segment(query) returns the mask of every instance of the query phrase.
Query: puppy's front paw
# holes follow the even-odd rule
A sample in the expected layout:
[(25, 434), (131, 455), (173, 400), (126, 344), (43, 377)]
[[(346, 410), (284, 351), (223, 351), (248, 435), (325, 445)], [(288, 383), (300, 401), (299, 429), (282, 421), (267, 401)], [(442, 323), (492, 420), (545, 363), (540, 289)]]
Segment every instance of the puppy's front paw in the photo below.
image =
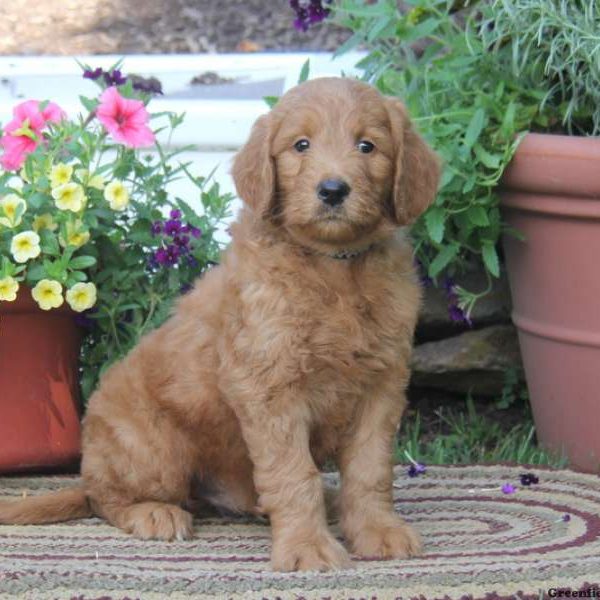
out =
[(307, 538), (299, 536), (290, 536), (280, 540), (273, 540), (272, 566), (275, 571), (325, 571), (346, 568), (350, 567), (350, 559), (344, 547), (328, 532), (313, 534)]
[(353, 552), (360, 556), (386, 559), (411, 557), (420, 555), (422, 551), (422, 545), (420, 537), (415, 530), (396, 515), (390, 515), (390, 517), (371, 522), (366, 521), (364, 526), (350, 539)]

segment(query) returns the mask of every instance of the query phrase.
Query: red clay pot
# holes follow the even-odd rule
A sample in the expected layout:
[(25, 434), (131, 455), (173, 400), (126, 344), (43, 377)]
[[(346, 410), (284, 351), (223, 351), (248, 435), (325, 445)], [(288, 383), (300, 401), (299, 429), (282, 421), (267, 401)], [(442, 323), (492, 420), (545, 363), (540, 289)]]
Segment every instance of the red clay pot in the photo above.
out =
[(536, 428), (541, 443), (550, 450), (567, 455), (573, 467), (592, 472), (600, 472), (600, 139), (535, 134), (525, 136), (503, 178), (501, 196), (504, 215), (508, 223), (525, 236), (524, 242), (508, 235), (503, 239), (513, 303), (513, 321), (517, 327)]
[(80, 425), (78, 379), (78, 359), (81, 340), (81, 334), (74, 320), (74, 313), (64, 305), (58, 309), (43, 312), (32, 299), (30, 290), (21, 287), (15, 302), (0, 302), (0, 473), (60, 467), (70, 470), (77, 462), (80, 452)]

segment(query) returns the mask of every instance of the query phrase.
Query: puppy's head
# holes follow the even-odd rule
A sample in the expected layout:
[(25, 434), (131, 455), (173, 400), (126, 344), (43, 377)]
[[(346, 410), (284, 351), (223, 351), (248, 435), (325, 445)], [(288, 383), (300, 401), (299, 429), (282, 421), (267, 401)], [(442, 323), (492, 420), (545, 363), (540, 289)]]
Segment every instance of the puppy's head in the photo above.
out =
[(412, 223), (434, 199), (439, 179), (439, 166), (437, 158), (411, 126), (402, 103), (396, 99), (383, 97), (374, 88), (352, 79), (325, 78), (306, 82), (285, 94), (270, 113), (259, 118), (254, 126), (249, 140), (234, 160), (233, 175), (239, 196), (261, 217), (275, 221), (300, 243), (323, 251), (359, 248), (391, 235), (396, 227)]

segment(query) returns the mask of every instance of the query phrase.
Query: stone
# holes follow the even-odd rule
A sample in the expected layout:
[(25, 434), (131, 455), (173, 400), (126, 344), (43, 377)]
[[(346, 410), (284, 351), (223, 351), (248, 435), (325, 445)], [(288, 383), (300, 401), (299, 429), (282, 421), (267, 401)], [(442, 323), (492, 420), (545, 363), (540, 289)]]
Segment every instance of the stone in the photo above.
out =
[(511, 325), (496, 325), (476, 330), (468, 331), (452, 337), (437, 341), (428, 342), (415, 346), (413, 353), (411, 386), (431, 388), (452, 392), (491, 396), (500, 395), (505, 382), (506, 373), (510, 368), (522, 373), (522, 365), (516, 329)]
[[(448, 313), (448, 301), (446, 291), (442, 288), (437, 288), (432, 285), (426, 287), (424, 291), (424, 301), (419, 318), (416, 333), (416, 339), (419, 343), (449, 337), (470, 329), (466, 323), (456, 323), (451, 320)], [(501, 323), (506, 324), (510, 323), (511, 301), (509, 286), (505, 274), (499, 279), (495, 279), (490, 293), (478, 300), (471, 315), (471, 319), (475, 328)], [(456, 279), (456, 284), (470, 291), (477, 292), (486, 289), (487, 281), (483, 272), (474, 272)]]

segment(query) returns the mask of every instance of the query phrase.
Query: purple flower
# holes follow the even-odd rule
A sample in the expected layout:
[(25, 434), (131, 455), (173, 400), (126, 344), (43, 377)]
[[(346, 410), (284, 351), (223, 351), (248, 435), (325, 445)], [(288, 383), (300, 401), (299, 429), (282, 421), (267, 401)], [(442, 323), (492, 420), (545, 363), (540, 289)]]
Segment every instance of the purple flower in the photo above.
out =
[(506, 483), (502, 486), (501, 491), (505, 494), (512, 494), (516, 492), (517, 488), (511, 484), (510, 483)]
[(193, 226), (189, 226), (189, 231), (193, 237), (197, 239), (197, 238), (201, 237), (202, 233), (201, 229)]
[(103, 73), (104, 73), (102, 68), (99, 67), (93, 70), (88, 69), (84, 70), (83, 75), (84, 78), (92, 80), (96, 80), (102, 77)]
[(410, 465), (407, 472), (408, 476), (412, 478), (417, 477), (422, 474), (425, 474), (427, 470), (425, 465), (419, 463), (415, 463)]
[(180, 220), (176, 219), (170, 219), (165, 222), (164, 227), (164, 233), (169, 236), (173, 237), (181, 232), (182, 224)]
[(522, 485), (525, 486), (529, 486), (533, 484), (537, 484), (539, 483), (539, 479), (535, 474), (531, 473), (524, 473), (520, 475), (520, 480)]
[(176, 265), (178, 261), (181, 254), (178, 247), (170, 244), (165, 248), (160, 248), (154, 253), (153, 257), (150, 262), (160, 266), (171, 266)]
[(81, 327), (85, 329), (92, 329), (95, 324), (94, 320), (90, 319), (88, 315), (98, 310), (93, 310), (88, 310), (78, 313), (74, 316), (74, 320), (77, 326)]
[(561, 519), (564, 522), (568, 522), (572, 519), (571, 518), (570, 514), (564, 514)]
[(182, 235), (181, 235), (173, 237), (173, 241), (179, 248), (181, 252), (185, 253), (189, 252), (189, 242), (190, 240), (188, 236)]
[(105, 72), (104, 77), (105, 83), (109, 86), (117, 86), (122, 85), (128, 81), (126, 77), (122, 75), (121, 70), (116, 69), (111, 72)]
[(471, 319), (459, 305), (459, 300), (458, 295), (456, 292), (456, 286), (454, 281), (450, 277), (445, 277), (443, 283), (443, 288), (445, 289), (448, 303), (448, 310), (449, 318), (454, 322), (461, 323), (465, 323), (471, 328), (473, 324)]
[(448, 307), (448, 312), (450, 319), (454, 322), (460, 323), (464, 322), (470, 324), (470, 320), (466, 316), (463, 310), (458, 306), (451, 303)]
[(161, 234), (163, 230), (163, 225), (161, 221), (155, 221), (151, 226), (151, 232), (153, 236)]
[(170, 218), (173, 219), (180, 219), (182, 215), (182, 214), (181, 210), (177, 209), (172, 209), (170, 212)]
[(323, 2), (330, 4), (332, 0), (289, 0), (289, 4), (292, 9), (296, 13), (296, 17), (293, 22), (295, 28), (300, 31), (306, 32), (311, 25), (321, 22), (327, 18), (332, 9), (323, 6)]

